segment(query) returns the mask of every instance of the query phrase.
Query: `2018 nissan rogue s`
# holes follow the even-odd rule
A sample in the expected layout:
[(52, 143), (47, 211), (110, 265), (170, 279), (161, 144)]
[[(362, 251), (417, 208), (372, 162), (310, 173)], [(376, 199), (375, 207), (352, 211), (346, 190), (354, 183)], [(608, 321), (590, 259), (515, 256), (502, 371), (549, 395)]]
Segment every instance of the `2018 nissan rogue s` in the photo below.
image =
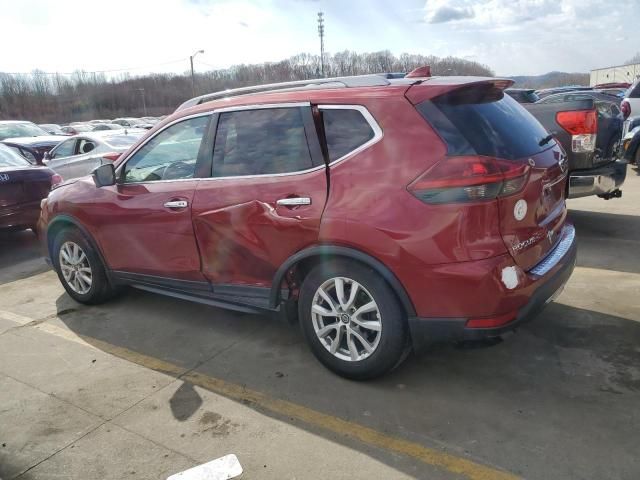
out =
[(102, 165), (90, 176), (71, 181), (55, 189), (44, 203), (39, 224), (46, 251), (67, 293), (80, 303), (93, 304), (105, 301), (125, 285), (245, 312), (285, 311), (297, 317), (311, 350), (325, 366), (346, 377), (360, 379), (378, 376), (398, 365), (410, 350), (427, 342), (497, 336), (531, 318), (560, 291), (573, 271), (576, 253), (574, 229), (565, 219), (566, 161), (563, 150), (531, 115), (503, 91), (513, 83), (509, 80), (471, 77), (431, 77), (423, 70), (398, 78), (370, 75), (247, 88), (193, 98), (152, 130), (115, 163)]

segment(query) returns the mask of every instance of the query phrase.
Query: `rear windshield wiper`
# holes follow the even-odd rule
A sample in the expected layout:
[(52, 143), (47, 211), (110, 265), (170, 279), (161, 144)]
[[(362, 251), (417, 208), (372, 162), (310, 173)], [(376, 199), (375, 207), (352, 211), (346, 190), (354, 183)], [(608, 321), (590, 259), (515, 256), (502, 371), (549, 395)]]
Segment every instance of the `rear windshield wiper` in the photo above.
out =
[(553, 134), (549, 134), (549, 135), (545, 137), (539, 141), (539, 146), (541, 147), (545, 145), (551, 141), (554, 137), (554, 135)]

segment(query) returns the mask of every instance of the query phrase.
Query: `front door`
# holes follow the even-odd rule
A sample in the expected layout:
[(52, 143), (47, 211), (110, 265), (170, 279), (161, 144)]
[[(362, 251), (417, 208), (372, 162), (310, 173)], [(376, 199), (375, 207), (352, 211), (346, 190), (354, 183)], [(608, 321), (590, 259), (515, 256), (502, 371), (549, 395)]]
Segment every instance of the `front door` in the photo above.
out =
[(97, 226), (99, 242), (111, 269), (115, 271), (148, 275), (186, 281), (205, 281), (201, 273), (199, 252), (194, 235), (191, 217), (194, 194), (198, 185), (201, 168), (204, 163), (210, 170), (211, 152), (211, 142), (206, 142), (211, 115), (200, 115), (172, 124), (151, 138), (129, 157), (118, 169), (118, 184), (99, 189), (99, 194), (107, 197), (100, 202), (101, 208), (93, 216)]
[(317, 242), (321, 217), (327, 197), (327, 174), (309, 104), (289, 104), (285, 106), (256, 106), (252, 109), (245, 107), (220, 111), (214, 149), (212, 178), (200, 180), (193, 202), (194, 228), (202, 257), (202, 265), (204, 276), (216, 286), (224, 285), (269, 287), (276, 271), (287, 258), (298, 251)]

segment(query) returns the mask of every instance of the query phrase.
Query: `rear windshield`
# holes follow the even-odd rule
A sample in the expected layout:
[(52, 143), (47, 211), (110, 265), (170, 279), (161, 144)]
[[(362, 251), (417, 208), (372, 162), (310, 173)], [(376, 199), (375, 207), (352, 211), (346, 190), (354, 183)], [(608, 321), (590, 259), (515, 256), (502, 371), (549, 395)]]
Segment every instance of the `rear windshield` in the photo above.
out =
[(640, 80), (637, 80), (634, 84), (630, 86), (625, 95), (628, 98), (640, 98)]
[(554, 145), (554, 140), (547, 142), (544, 146), (540, 146), (541, 141), (549, 135), (543, 126), (526, 110), (512, 98), (494, 87), (488, 85), (463, 88), (423, 102), (417, 106), (418, 110), (437, 132), (446, 144), (449, 156), (470, 155), (480, 155), (512, 160), (534, 155)]
[(123, 135), (121, 136), (116, 136), (105, 139), (105, 143), (111, 147), (120, 148), (125, 147), (129, 147), (135, 143), (139, 139), (141, 135), (140, 136), (130, 135)]
[(0, 144), (0, 167), (23, 167), (30, 166), (29, 162), (22, 158), (9, 147)]

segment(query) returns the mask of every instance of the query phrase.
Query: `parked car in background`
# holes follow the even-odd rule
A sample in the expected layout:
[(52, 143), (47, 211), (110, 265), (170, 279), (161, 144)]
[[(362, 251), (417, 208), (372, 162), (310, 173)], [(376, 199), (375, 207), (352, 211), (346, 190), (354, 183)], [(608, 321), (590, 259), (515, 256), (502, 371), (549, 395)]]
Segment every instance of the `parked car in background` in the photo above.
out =
[(61, 128), (66, 134), (71, 135), (76, 135), (80, 133), (92, 131), (93, 127), (91, 124), (80, 123), (68, 124), (70, 125), (62, 126)]
[(628, 130), (622, 140), (622, 150), (623, 158), (630, 163), (634, 164), (640, 168), (640, 116), (632, 117), (627, 120), (628, 125), (627, 126)]
[(11, 138), (26, 137), (49, 136), (51, 135), (46, 131), (32, 122), (24, 121), (10, 121), (0, 121), (0, 141)]
[(538, 104), (564, 103), (589, 99), (593, 99), (597, 113), (597, 134), (596, 151), (603, 159), (608, 160), (613, 158), (617, 152), (617, 148), (622, 136), (624, 119), (620, 107), (620, 99), (610, 95), (593, 91), (572, 91), (569, 92), (550, 95), (539, 101)]
[[(625, 120), (631, 117), (640, 116), (640, 78), (634, 84), (630, 86), (626, 92), (624, 97), (621, 103), (621, 109)], [(627, 124), (624, 129), (625, 134), (629, 129)]]
[(93, 304), (107, 301), (120, 285), (128, 285), (202, 303), (253, 313), (284, 310), (299, 320), (311, 350), (326, 367), (346, 377), (361, 379), (381, 375), (400, 363), (411, 349), (432, 341), (491, 337), (513, 329), (537, 314), (561, 290), (574, 268), (576, 253), (575, 230), (566, 220), (565, 190), (566, 176), (562, 150), (534, 118), (502, 90), (512, 85), (511, 80), (471, 77), (426, 77), (426, 68), (398, 80), (372, 75), (280, 84), (281, 92), (246, 88), (202, 96), (185, 102), (160, 129), (143, 139), (115, 164), (103, 164), (90, 176), (57, 188), (44, 202), (39, 225), (44, 246), (64, 288), (78, 302)]
[(35, 230), (35, 226), (40, 215), (40, 203), (48, 194), (52, 187), (62, 182), (62, 177), (46, 167), (32, 165), (12, 149), (0, 143), (0, 229), (13, 229), (17, 230), (31, 228)]
[(542, 99), (550, 95), (558, 93), (562, 93), (572, 91), (588, 91), (593, 89), (592, 87), (582, 86), (564, 86), (562, 87), (558, 87), (536, 90), (536, 94)]
[(106, 124), (111, 122), (111, 120), (105, 119), (97, 119), (87, 122), (90, 124)]
[(46, 131), (48, 133), (52, 135), (68, 135), (61, 129), (60, 125), (54, 124), (40, 124), (39, 127)]
[(126, 127), (124, 127), (118, 124), (108, 123), (95, 123), (91, 125), (93, 126), (92, 131), (99, 131), (118, 130), (122, 130)]
[[(626, 163), (616, 160), (614, 156), (607, 157), (604, 150), (597, 145), (608, 145), (612, 140), (612, 131), (618, 128), (616, 123), (611, 122), (598, 112), (594, 98), (585, 96), (568, 102), (561, 95), (561, 101), (539, 102), (523, 106), (536, 117), (550, 134), (540, 144), (556, 140), (562, 145), (567, 156), (569, 173), (568, 198), (574, 198), (595, 195), (605, 199), (616, 198), (622, 195), (620, 188), (623, 184), (626, 177)], [(599, 137), (604, 138), (605, 142), (599, 143)]]
[(534, 103), (540, 100), (534, 89), (509, 88), (504, 91), (513, 98), (519, 103)]
[(107, 161), (114, 161), (141, 137), (144, 130), (132, 131), (125, 133), (117, 131), (90, 132), (71, 137), (61, 143), (45, 156), (44, 162), (47, 166), (67, 179), (72, 179), (90, 174), (96, 167)]
[(51, 135), (41, 128), (31, 122), (23, 121), (0, 121), (0, 141), (12, 147), (31, 163), (38, 164), (42, 161), (44, 154), (50, 150), (62, 140), (62, 136)]

